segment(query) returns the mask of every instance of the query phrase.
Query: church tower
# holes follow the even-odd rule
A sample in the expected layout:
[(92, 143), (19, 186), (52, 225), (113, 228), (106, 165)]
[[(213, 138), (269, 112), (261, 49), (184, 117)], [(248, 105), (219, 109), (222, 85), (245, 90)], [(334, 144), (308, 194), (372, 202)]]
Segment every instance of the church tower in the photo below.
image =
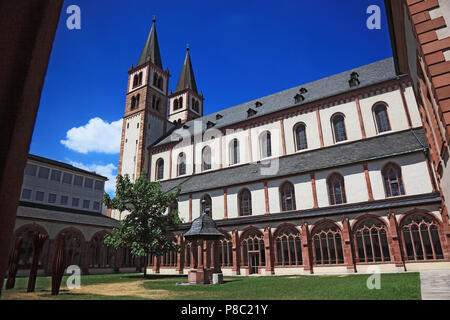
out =
[(165, 72), (163, 69), (155, 25), (156, 21), (154, 17), (152, 26), (136, 67), (132, 65), (128, 73), (129, 74), (123, 123), (119, 164), (118, 173), (123, 175), (128, 174), (132, 181), (136, 180), (142, 170), (148, 170), (148, 156), (146, 150), (148, 146), (162, 136), (167, 131), (167, 113), (168, 83), (170, 75), (168, 69)]
[(204, 99), (202, 94), (198, 94), (195, 78), (189, 52), (189, 46), (187, 46), (186, 55), (176, 89), (174, 93), (171, 92), (169, 96), (169, 105), (168, 120), (173, 123), (181, 124), (193, 119), (203, 116), (203, 101)]

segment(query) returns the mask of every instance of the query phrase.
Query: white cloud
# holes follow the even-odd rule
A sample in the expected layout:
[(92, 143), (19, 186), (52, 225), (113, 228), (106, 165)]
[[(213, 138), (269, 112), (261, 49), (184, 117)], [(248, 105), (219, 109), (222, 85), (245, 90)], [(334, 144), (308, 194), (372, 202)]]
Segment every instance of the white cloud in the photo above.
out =
[(117, 168), (114, 164), (111, 163), (106, 165), (92, 164), (84, 164), (79, 162), (73, 161), (68, 162), (75, 167), (88, 171), (95, 172), (100, 175), (107, 177), (108, 179), (105, 184), (105, 192), (112, 194), (115, 193), (116, 176)]
[(122, 120), (114, 121), (110, 123), (106, 122), (98, 117), (89, 120), (89, 121), (86, 125), (70, 129), (66, 134), (66, 140), (59, 141), (68, 148), (75, 151), (85, 154), (89, 152), (97, 152), (111, 154), (115, 154), (120, 152), (120, 148), (122, 125)]

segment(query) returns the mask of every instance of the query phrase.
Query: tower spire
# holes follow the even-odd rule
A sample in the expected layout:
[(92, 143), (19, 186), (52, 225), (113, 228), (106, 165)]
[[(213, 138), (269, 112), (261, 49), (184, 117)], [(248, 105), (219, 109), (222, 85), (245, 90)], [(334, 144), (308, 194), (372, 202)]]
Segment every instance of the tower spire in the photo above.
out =
[(192, 65), (189, 53), (190, 47), (189, 49), (189, 44), (187, 44), (186, 49), (186, 55), (175, 92), (177, 92), (181, 91), (185, 89), (190, 89), (194, 91), (194, 92), (198, 94)]
[(162, 63), (157, 36), (156, 31), (156, 16), (153, 16), (153, 24), (150, 31), (144, 47), (140, 56), (137, 66), (144, 64), (147, 60), (147, 59), (162, 69)]

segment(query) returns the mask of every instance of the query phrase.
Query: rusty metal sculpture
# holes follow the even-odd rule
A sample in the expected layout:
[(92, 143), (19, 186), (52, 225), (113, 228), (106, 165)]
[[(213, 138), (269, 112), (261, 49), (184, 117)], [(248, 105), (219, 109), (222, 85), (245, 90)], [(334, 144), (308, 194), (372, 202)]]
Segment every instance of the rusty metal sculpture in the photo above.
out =
[(33, 250), (33, 255), (28, 284), (27, 292), (34, 292), (35, 290), (36, 278), (37, 276), (38, 266), (40, 255), (42, 251), (43, 246), (49, 235), (40, 233), (35, 233), (33, 236), (32, 240)]
[(21, 237), (17, 237), (15, 242), (14, 249), (14, 250), (11, 257), (9, 270), (8, 274), (8, 278), (5, 287), (6, 290), (14, 288), (15, 284), (16, 275), (18, 270), (18, 266), (23, 238)]
[(57, 240), (54, 254), (53, 258), (52, 271), (52, 290), (51, 295), (58, 295), (59, 293), (60, 287), (66, 266), (65, 242), (65, 234), (60, 234)]

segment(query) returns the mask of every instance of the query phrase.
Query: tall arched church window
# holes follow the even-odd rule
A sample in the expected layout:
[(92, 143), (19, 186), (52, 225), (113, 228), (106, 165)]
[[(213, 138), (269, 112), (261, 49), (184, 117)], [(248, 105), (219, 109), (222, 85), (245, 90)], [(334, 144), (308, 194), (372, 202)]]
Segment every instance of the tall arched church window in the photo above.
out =
[(156, 180), (162, 180), (164, 177), (164, 160), (162, 159), (158, 159), (156, 163)]
[(302, 150), (307, 149), (308, 145), (307, 147), (306, 128), (307, 127), (303, 124), (300, 124), (295, 127), (295, 131), (296, 149), (298, 150)]
[(388, 115), (387, 108), (384, 104), (379, 104), (374, 107), (373, 112), (375, 119), (377, 130), (379, 133), (389, 131), (391, 130), (391, 128)]
[(264, 158), (271, 157), (272, 155), (271, 137), (271, 133), (269, 131), (265, 131), (267, 132), (262, 133), (260, 137), (260, 141), (261, 157)]
[(178, 155), (177, 168), (177, 174), (178, 176), (186, 174), (186, 157), (184, 153), (183, 152)]
[(240, 161), (239, 146), (239, 142), (237, 139), (233, 139), (230, 144), (230, 164), (238, 164)]
[(256, 230), (249, 230), (243, 234), (240, 241), (241, 257), (241, 265), (249, 268), (249, 274), (258, 273), (258, 268), (266, 265), (265, 259), (264, 236), (260, 231)]
[(250, 191), (248, 189), (244, 189), (239, 193), (238, 197), (239, 205), (239, 215), (242, 216), (247, 216), (252, 214), (252, 210), (251, 195)]
[(412, 261), (435, 260), (444, 259), (440, 236), (439, 226), (435, 220), (428, 215), (422, 214), (413, 214), (405, 220), (402, 224), (401, 230), (403, 239), (404, 254), (406, 259)]
[(345, 190), (344, 179), (341, 175), (337, 173), (334, 173), (328, 177), (327, 182), (329, 194), (329, 200), (331, 205), (341, 204), (346, 203), (346, 195)]
[(135, 75), (133, 78), (133, 88), (137, 86), (138, 84), (139, 79), (138, 75)]
[(296, 210), (295, 195), (294, 186), (289, 182), (285, 182), (280, 188), (281, 211), (285, 211)]
[(138, 84), (141, 85), (142, 83), (143, 74), (141, 71), (139, 74), (138, 80)]
[(401, 171), (400, 167), (393, 163), (389, 163), (383, 168), (382, 173), (385, 185), (386, 196), (389, 197), (405, 195)]
[(332, 117), (332, 124), (335, 142), (339, 142), (347, 140), (347, 137), (345, 125), (345, 120), (343, 115), (339, 114)]
[(207, 146), (203, 148), (202, 153), (202, 171), (209, 170), (211, 169), (211, 148)]
[(161, 91), (163, 88), (163, 79), (161, 76), (158, 80), (158, 86), (157, 86)]

